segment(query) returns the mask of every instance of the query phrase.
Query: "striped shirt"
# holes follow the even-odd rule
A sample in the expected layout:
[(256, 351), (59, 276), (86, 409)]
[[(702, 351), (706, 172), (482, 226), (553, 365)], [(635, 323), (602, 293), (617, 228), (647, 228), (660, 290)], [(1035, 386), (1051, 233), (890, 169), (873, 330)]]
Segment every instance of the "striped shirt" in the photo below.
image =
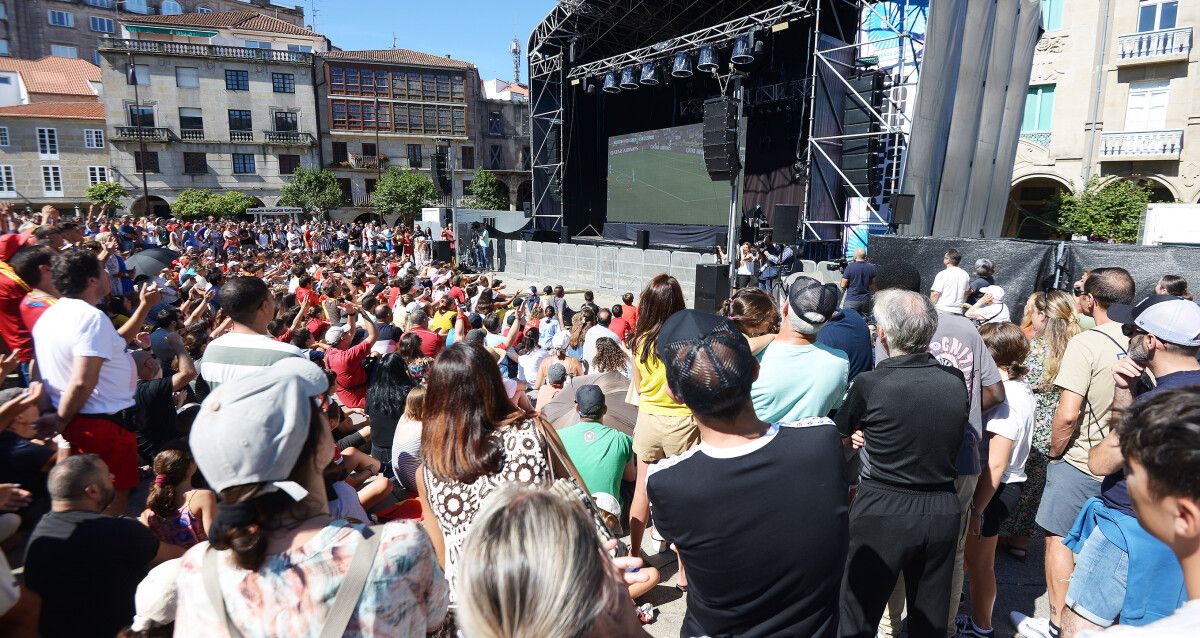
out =
[(280, 342), (266, 335), (235, 333), (230, 332), (217, 338), (209, 344), (199, 365), (200, 375), (211, 389), (215, 389), (222, 383), (244, 377), (256, 373), (260, 368), (272, 365), (279, 360), (292, 356), (303, 356), (298, 348), (288, 343)]

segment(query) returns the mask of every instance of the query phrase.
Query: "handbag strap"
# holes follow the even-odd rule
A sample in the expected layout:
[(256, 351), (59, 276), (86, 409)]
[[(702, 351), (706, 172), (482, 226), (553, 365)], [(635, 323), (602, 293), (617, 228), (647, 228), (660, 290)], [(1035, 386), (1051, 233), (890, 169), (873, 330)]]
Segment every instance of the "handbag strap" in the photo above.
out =
[(382, 538), (382, 526), (369, 526), (364, 531), (364, 538), (355, 549), (353, 558), (335, 597), (318, 638), (337, 638), (344, 634), (353, 613), (360, 599)]
[(552, 478), (556, 479), (565, 478), (570, 478), (582, 487), (585, 483), (566, 451), (564, 446), (554, 427), (541, 416), (535, 416), (533, 420), (538, 433), (545, 445)]
[(231, 638), (242, 638), (242, 634), (229, 620), (223, 598), (219, 587), (218, 568), (219, 552), (210, 545), (204, 556), (202, 569), (204, 586), (208, 599), (216, 614), (218, 623), (226, 628), (227, 632)]

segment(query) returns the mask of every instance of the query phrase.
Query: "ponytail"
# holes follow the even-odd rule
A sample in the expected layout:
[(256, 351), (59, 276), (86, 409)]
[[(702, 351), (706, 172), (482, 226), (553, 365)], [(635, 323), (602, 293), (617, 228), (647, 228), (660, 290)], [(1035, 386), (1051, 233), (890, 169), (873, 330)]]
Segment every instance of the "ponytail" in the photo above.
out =
[(164, 450), (155, 456), (152, 466), (155, 476), (154, 482), (150, 488), (147, 498), (146, 507), (153, 513), (163, 519), (171, 519), (176, 515), (177, 509), (176, 500), (179, 495), (178, 487), (187, 477), (188, 471), (193, 461), (191, 455), (181, 450)]

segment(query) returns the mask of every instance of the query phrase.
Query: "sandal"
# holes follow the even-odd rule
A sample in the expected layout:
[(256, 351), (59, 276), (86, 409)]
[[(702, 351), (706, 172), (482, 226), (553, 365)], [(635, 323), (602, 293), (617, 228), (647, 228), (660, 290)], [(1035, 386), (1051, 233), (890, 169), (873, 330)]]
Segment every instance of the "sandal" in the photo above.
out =
[(1013, 545), (1008, 542), (1001, 542), (1000, 545), (1004, 551), (1016, 560), (1023, 562), (1026, 560), (1028, 552), (1027, 549)]

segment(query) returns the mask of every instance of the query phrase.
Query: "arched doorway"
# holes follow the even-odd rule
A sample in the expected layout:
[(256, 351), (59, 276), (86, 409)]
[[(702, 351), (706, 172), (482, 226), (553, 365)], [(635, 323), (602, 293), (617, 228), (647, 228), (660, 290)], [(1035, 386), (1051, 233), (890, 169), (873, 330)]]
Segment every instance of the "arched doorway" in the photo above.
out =
[(157, 217), (171, 217), (171, 208), (169, 203), (161, 197), (152, 195), (147, 198), (143, 197), (137, 198), (130, 207), (130, 214), (139, 217), (151, 215)]
[(358, 224), (366, 224), (375, 222), (379, 221), (379, 217), (373, 213), (363, 213), (354, 218), (353, 223)]
[(500, 179), (501, 180), (497, 180), (498, 189), (505, 201), (509, 202), (511, 207), (512, 198), (511, 194), (512, 192), (510, 186), (504, 180)]
[(532, 185), (531, 180), (524, 180), (518, 185), (517, 192), (517, 210), (524, 210), (527, 204), (531, 206), (532, 198)]
[(1135, 180), (1138, 184), (1149, 189), (1150, 193), (1150, 203), (1173, 203), (1177, 201), (1171, 189), (1164, 183), (1154, 178), (1143, 178)]
[(1011, 188), (1002, 235), (1006, 237), (1014, 237), (1028, 239), (1048, 239), (1057, 235), (1052, 203), (1064, 192), (1072, 192), (1068, 184), (1054, 177), (1042, 176), (1031, 176), (1017, 181)]

